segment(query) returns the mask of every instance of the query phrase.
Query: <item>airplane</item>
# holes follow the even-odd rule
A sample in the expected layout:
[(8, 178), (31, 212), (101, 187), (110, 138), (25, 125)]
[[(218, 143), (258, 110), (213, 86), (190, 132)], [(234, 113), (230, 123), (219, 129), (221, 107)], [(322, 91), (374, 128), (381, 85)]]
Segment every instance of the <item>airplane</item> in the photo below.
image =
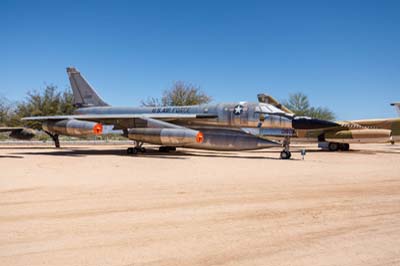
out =
[[(320, 129), (296, 129), (295, 136), (296, 142), (318, 142), (318, 147), (330, 151), (349, 151), (351, 143), (385, 143), (389, 142), (393, 144), (397, 141), (400, 141), (400, 118), (390, 118), (386, 119), (369, 119), (361, 120), (339, 121), (334, 121), (338, 125), (335, 127)], [(266, 94), (258, 94), (260, 101), (271, 104), (280, 109), (293, 114), (293, 112), (281, 104), (271, 96)], [(398, 108), (399, 108), (400, 103), (395, 104)]]
[[(68, 67), (67, 71), (73, 94), (73, 103), (77, 108), (73, 115), (26, 117), (21, 120), (28, 121), (33, 120), (42, 122), (42, 128), (53, 140), (56, 147), (60, 148), (59, 135), (79, 136), (98, 135), (103, 133), (103, 125), (112, 125), (114, 130), (122, 130), (125, 137), (135, 141), (135, 146), (127, 149), (127, 154), (136, 154), (140, 152), (145, 152), (144, 143), (160, 145), (159, 151), (164, 152), (176, 150), (176, 147), (183, 147), (200, 149), (234, 151), (259, 149), (283, 146), (280, 159), (291, 159), (290, 139), (294, 134), (294, 129), (317, 129), (334, 127), (339, 126), (333, 122), (296, 116), (286, 112), (270, 104), (258, 102), (254, 103), (243, 102), (208, 105), (180, 106), (132, 107), (112, 107), (102, 99), (75, 67)], [(281, 142), (270, 139), (262, 136), (281, 137)]]
[(24, 127), (0, 127), (0, 133), (6, 132), (10, 132), (9, 136), (12, 138), (18, 139), (21, 140), (30, 140), (36, 135), (36, 131), (32, 129)]

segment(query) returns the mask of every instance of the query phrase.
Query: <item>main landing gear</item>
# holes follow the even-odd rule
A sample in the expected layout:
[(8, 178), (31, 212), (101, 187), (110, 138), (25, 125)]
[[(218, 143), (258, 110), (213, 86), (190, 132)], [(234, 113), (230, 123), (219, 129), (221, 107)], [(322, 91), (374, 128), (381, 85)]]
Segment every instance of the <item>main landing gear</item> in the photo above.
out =
[(350, 149), (350, 144), (346, 143), (330, 142), (325, 141), (325, 139), (323, 138), (319, 138), (318, 141), (318, 147), (324, 150), (331, 151), (331, 152), (338, 151), (349, 151)]
[(284, 149), (280, 154), (280, 158), (283, 159), (289, 159), (291, 158), (290, 145), (290, 139), (289, 137), (285, 137), (283, 141), (283, 145)]
[[(143, 142), (136, 142), (135, 145), (135, 147), (131, 147), (127, 148), (127, 154), (131, 155), (135, 155), (139, 153), (145, 153), (146, 151), (146, 150), (143, 146)], [(166, 153), (172, 151), (176, 151), (176, 147), (170, 146), (160, 146), (159, 148), (159, 152), (162, 152)]]
[(60, 148), (59, 134), (58, 136), (58, 134), (54, 134), (50, 132), (46, 131), (44, 132), (49, 135), (52, 139), (54, 142), (56, 148)]
[(136, 146), (135, 147), (131, 147), (127, 148), (127, 154), (134, 155), (135, 155), (140, 152), (145, 154), (146, 150), (143, 146), (143, 142), (136, 142)]
[(350, 147), (351, 146), (347, 143), (340, 143), (330, 142), (328, 145), (328, 150), (331, 151), (339, 151), (337, 150), (345, 151), (349, 151)]

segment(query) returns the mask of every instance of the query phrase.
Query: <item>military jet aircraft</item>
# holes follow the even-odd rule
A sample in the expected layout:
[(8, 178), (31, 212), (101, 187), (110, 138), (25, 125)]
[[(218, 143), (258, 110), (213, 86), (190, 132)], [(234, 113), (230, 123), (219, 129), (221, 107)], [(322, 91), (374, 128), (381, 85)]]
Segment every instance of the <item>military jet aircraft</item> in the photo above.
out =
[[(334, 121), (338, 126), (322, 129), (317, 129), (297, 128), (295, 133), (296, 141), (301, 142), (301, 141), (312, 142), (317, 141), (320, 148), (332, 151), (336, 151), (340, 150), (345, 151), (349, 151), (351, 143), (384, 143), (391, 142), (393, 145), (396, 141), (400, 141), (400, 118), (391, 118), (387, 119), (370, 119), (362, 120), (340, 121)], [(258, 96), (261, 101), (272, 105), (289, 113), (294, 113), (274, 99), (272, 96), (264, 94), (259, 94)], [(391, 105), (397, 105), (398, 109), (400, 104), (400, 103)]]
[(9, 136), (16, 139), (23, 140), (31, 140), (36, 134), (35, 130), (29, 128), (21, 127), (0, 127), (0, 133), (5, 132), (10, 132)]
[[(74, 103), (78, 108), (73, 115), (57, 116), (31, 117), (22, 118), (25, 120), (37, 120), (42, 121), (42, 129), (54, 139), (56, 147), (60, 147), (58, 135), (81, 136), (102, 134), (103, 125), (112, 125), (115, 130), (122, 130), (125, 137), (135, 141), (136, 146), (127, 149), (128, 154), (134, 154), (145, 151), (143, 143), (161, 145), (160, 150), (164, 152), (174, 150), (178, 147), (184, 147), (215, 150), (247, 150), (260, 149), (279, 146), (284, 146), (280, 155), (281, 159), (289, 159), (291, 155), (289, 144), (295, 128), (315, 129), (337, 127), (336, 123), (321, 120), (306, 118), (299, 118), (270, 104), (264, 103), (249, 103), (245, 102), (233, 103), (224, 103), (212, 105), (180, 106), (150, 107), (112, 107), (105, 102), (74, 67), (68, 67), (67, 71), (74, 97)], [(282, 142), (278, 142), (268, 138), (264, 138), (263, 135), (282, 138)]]

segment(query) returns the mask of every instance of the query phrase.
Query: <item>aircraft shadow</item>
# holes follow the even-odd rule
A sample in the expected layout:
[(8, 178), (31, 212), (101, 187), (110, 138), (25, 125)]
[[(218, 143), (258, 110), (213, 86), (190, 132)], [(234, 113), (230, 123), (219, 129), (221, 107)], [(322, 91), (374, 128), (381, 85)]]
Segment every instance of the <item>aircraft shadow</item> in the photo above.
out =
[(55, 147), (53, 146), (38, 146), (40, 147), (34, 146), (2, 146), (1, 145), (0, 150), (27, 150), (25, 149), (34, 150), (40, 150), (51, 149)]
[[(252, 156), (236, 154), (223, 153), (219, 152), (215, 153), (205, 152), (201, 152), (195, 151), (197, 152), (185, 151), (178, 151), (173, 154), (179, 156), (202, 157), (222, 158), (235, 159), (256, 159), (281, 160), (279, 157), (279, 152), (272, 152), (277, 155), (276, 157), (266, 156)], [(297, 159), (290, 159), (293, 160), (299, 160)]]
[(9, 158), (16, 159), (20, 159), (25, 158), (23, 156), (13, 155), (0, 155), (0, 158)]
[[(114, 149), (98, 150), (71, 149), (64, 150), (61, 148), (60, 150), (37, 152), (18, 152), (13, 154), (28, 155), (32, 155), (53, 156), (57, 156), (64, 157), (62, 156), (72, 157), (81, 157), (97, 155), (103, 156), (101, 155), (107, 156), (111, 155), (113, 156), (136, 157), (145, 157), (146, 154), (128, 155), (125, 149), (123, 150)], [(150, 157), (154, 158), (169, 159), (186, 159), (181, 157), (171, 156), (164, 156), (159, 153), (158, 154), (154, 153), (155, 154)]]
[[(114, 156), (120, 156), (136, 158), (143, 158), (178, 159), (189, 159), (189, 157), (207, 157), (218, 158), (241, 159), (258, 159), (281, 160), (279, 157), (279, 151), (269, 151), (266, 153), (273, 153), (275, 157), (269, 156), (264, 156), (258, 155), (251, 156), (237, 153), (221, 152), (196, 151), (188, 150), (178, 150), (174, 152), (160, 152), (157, 150), (149, 149), (144, 153), (139, 153), (136, 155), (128, 155), (125, 149), (104, 149), (100, 150), (80, 149), (65, 149), (61, 148), (60, 150), (45, 151), (31, 152), (24, 152), (20, 151), (12, 154), (25, 155), (59, 156), (81, 157), (97, 155)], [(293, 158), (290, 160), (301, 160)]]

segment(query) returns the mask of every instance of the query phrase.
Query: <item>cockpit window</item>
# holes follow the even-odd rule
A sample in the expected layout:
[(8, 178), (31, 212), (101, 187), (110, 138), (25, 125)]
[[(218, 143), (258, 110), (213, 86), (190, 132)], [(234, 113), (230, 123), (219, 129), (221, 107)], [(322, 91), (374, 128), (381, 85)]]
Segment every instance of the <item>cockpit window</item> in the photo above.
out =
[(255, 107), (255, 112), (262, 113), (283, 113), (283, 111), (271, 105), (263, 103), (260, 103), (259, 105)]

